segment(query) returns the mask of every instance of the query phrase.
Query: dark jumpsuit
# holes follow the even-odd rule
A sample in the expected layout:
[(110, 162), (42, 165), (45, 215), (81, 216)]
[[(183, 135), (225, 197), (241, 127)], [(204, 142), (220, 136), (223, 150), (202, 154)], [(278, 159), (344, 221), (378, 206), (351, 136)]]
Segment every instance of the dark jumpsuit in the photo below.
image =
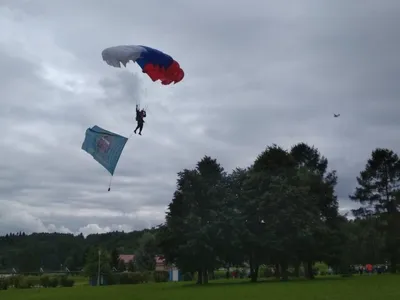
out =
[(136, 109), (136, 116), (137, 126), (135, 130), (134, 129), (135, 134), (136, 132), (139, 128), (139, 134), (140, 136), (143, 128), (144, 121), (143, 118), (143, 111), (140, 111), (137, 106)]

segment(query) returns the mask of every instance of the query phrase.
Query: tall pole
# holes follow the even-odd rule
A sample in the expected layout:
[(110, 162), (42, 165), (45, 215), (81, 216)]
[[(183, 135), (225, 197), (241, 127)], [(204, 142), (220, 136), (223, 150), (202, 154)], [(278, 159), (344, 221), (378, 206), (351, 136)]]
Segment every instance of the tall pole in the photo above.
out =
[(98, 253), (98, 272), (97, 285), (100, 286), (100, 280), (101, 264), (101, 251), (99, 248)]

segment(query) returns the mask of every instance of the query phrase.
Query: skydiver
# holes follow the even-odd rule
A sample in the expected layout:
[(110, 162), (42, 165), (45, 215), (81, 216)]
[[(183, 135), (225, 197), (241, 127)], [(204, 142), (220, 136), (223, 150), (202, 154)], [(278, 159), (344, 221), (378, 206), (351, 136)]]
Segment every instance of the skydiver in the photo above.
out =
[(136, 116), (137, 126), (134, 131), (135, 135), (137, 131), (139, 128), (139, 135), (143, 135), (141, 133), (143, 128), (144, 120), (144, 119), (146, 116), (146, 111), (144, 109), (140, 110), (138, 105), (136, 105)]
[(336, 118), (340, 116), (340, 114), (334, 114), (335, 119)]

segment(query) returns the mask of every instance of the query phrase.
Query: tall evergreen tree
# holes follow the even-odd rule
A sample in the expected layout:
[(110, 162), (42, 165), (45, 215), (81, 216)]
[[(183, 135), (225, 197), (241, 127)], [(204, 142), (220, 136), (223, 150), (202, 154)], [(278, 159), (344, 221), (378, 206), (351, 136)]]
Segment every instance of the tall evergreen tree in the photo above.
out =
[(400, 238), (400, 223), (399, 219), (400, 203), (399, 199), (400, 177), (400, 160), (397, 154), (391, 150), (383, 148), (377, 148), (372, 153), (364, 169), (357, 178), (358, 186), (350, 198), (362, 205), (359, 209), (353, 210), (353, 214), (359, 217), (378, 216), (382, 221), (386, 235), (386, 246), (390, 256), (391, 266), (391, 272), (396, 273), (396, 266), (399, 260)]

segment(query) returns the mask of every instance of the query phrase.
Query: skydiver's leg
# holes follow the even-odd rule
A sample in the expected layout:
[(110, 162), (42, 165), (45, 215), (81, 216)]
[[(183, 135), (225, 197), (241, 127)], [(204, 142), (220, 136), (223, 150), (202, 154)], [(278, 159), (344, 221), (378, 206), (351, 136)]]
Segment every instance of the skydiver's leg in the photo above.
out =
[(138, 123), (136, 129), (135, 128), (134, 132), (136, 135), (136, 131), (140, 128), (140, 123)]
[(143, 123), (141, 123), (139, 129), (139, 134), (140, 136), (143, 128)]

